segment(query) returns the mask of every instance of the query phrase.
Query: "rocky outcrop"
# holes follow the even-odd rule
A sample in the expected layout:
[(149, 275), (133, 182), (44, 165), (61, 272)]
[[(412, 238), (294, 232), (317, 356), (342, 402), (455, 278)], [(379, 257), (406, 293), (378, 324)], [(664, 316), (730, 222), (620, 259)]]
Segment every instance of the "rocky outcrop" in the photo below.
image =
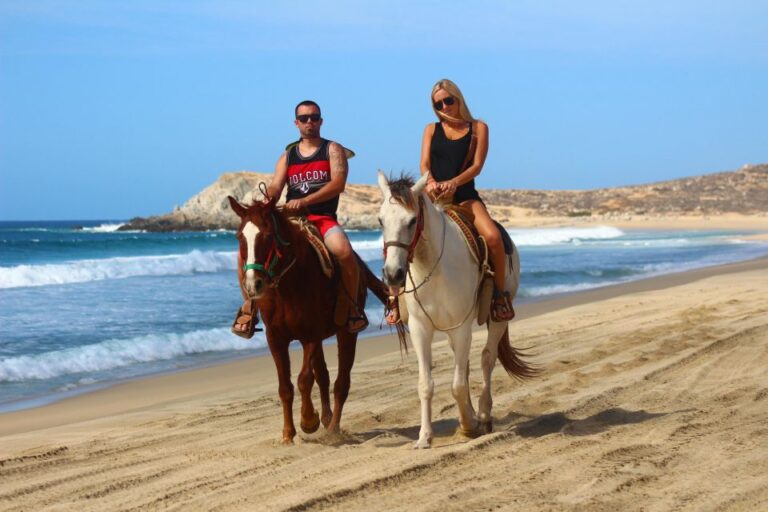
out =
[(252, 192), (257, 189), (259, 182), (269, 183), (272, 175), (248, 172), (224, 173), (218, 180), (190, 199), (183, 206), (174, 208), (171, 213), (145, 218), (135, 218), (119, 229), (124, 230), (168, 231), (196, 231), (218, 229), (237, 229), (239, 225), (239, 219), (231, 210), (227, 196), (231, 195), (237, 198), (251, 200)]
[[(716, 215), (724, 213), (756, 214), (765, 215), (768, 211), (768, 164), (745, 166), (737, 171), (717, 173), (643, 185), (580, 191), (547, 191), (543, 190), (491, 189), (482, 190), (481, 194), (493, 215), (505, 224), (513, 224), (516, 217), (525, 216), (556, 217), (576, 217), (634, 215), (652, 216), (673, 215)], [(230, 209), (227, 196), (231, 195), (245, 202), (250, 202), (260, 182), (269, 182), (271, 175), (249, 172), (224, 173), (218, 180), (171, 213), (147, 218), (135, 218), (122, 228), (127, 230), (170, 231), (223, 229), (237, 229), (239, 220)], [(340, 223), (350, 229), (369, 229), (378, 227), (377, 217), (381, 198), (379, 188), (374, 185), (348, 185), (340, 200), (338, 215)]]
[(738, 171), (716, 173), (642, 185), (581, 191), (503, 190), (485, 190), (482, 195), (488, 204), (495, 205), (509, 205), (536, 210), (539, 216), (578, 216), (620, 214), (625, 213), (641, 215), (674, 215), (697, 214), (716, 215), (722, 213), (756, 214), (768, 211), (768, 164), (744, 166)]

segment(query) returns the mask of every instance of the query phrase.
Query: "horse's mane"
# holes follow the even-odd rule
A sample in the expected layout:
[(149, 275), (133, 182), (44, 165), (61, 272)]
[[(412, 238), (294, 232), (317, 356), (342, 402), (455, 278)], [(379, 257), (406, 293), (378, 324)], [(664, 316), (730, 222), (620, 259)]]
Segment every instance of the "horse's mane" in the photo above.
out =
[(403, 174), (397, 179), (393, 179), (389, 181), (389, 185), (391, 196), (391, 198), (409, 210), (414, 211), (417, 207), (414, 195), (411, 190), (411, 188), (415, 182), (412, 176)]

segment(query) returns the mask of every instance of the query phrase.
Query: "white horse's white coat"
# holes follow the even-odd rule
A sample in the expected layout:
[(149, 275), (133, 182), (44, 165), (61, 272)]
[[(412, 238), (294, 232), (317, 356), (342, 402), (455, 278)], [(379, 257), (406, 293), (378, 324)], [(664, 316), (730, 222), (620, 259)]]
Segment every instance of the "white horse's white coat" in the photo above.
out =
[[(384, 281), (394, 289), (401, 285), (394, 278), (408, 272), (405, 283), (405, 303), (407, 308), (410, 337), (418, 358), (419, 372), (418, 391), (421, 403), (421, 428), (415, 448), (427, 448), (431, 445), (433, 434), (431, 419), (434, 385), (431, 373), (432, 357), (431, 344), (435, 330), (447, 332), (454, 355), (454, 373), (452, 392), (458, 407), (461, 430), (468, 434), (474, 432), (481, 422), (489, 430), (491, 423), (491, 376), (497, 357), (498, 343), (507, 326), (507, 322), (490, 322), (486, 344), (482, 354), (483, 387), (479, 400), (479, 414), (475, 414), (469, 393), (468, 376), (472, 324), (478, 316), (476, 294), (482, 277), (459, 228), (437, 206), (433, 205), (423, 192), (427, 176), (423, 175), (410, 190), (416, 198), (423, 193), (424, 203), (424, 221), (423, 234), (416, 246), (412, 263), (408, 265), (408, 250), (393, 246), (387, 248), (384, 266)], [(383, 201), (380, 211), (384, 241), (398, 241), (409, 246), (413, 239), (418, 211), (411, 211), (392, 199), (387, 177), (379, 171), (378, 181), (383, 194)], [(513, 268), (507, 268), (506, 288), (514, 297), (519, 285), (519, 260), (515, 249), (513, 259)], [(419, 288), (412, 292), (414, 285)]]

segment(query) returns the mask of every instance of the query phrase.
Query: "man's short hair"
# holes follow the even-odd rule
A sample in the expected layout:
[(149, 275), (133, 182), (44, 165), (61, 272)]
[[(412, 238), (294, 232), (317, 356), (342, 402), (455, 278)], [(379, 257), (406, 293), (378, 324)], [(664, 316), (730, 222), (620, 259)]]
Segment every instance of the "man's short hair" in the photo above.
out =
[(295, 116), (298, 115), (298, 108), (302, 106), (314, 106), (319, 111), (317, 112), (321, 114), (321, 110), (319, 105), (315, 102), (311, 100), (304, 100), (297, 104), (295, 108)]

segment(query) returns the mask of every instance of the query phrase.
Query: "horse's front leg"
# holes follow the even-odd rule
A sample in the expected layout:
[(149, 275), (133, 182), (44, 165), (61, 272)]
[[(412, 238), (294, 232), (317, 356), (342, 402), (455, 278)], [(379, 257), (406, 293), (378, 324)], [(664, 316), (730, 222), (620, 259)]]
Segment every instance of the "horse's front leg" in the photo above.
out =
[(454, 354), (454, 376), (452, 386), (452, 393), (458, 408), (461, 433), (465, 435), (474, 435), (477, 428), (477, 418), (471, 402), (468, 379), (469, 369), (469, 355), (471, 344), (471, 319), (456, 329), (448, 333)]
[(321, 342), (317, 340), (313, 340), (309, 341), (301, 340), (303, 351), (303, 362), (301, 371), (298, 377), (298, 385), (302, 400), (301, 405), (301, 418), (300, 425), (303, 432), (308, 433), (313, 433), (319, 428), (320, 422), (320, 418), (313, 405), (311, 396), (312, 388), (314, 383), (313, 362), (317, 356), (317, 352), (321, 349)]
[(412, 343), (417, 355), (419, 370), (418, 392), (421, 404), (421, 426), (418, 439), (413, 446), (418, 449), (431, 448), (433, 433), (431, 421), (432, 403), (434, 388), (434, 382), (431, 374), (432, 354), (432, 342), (434, 331), (432, 327), (426, 325), (412, 316), (409, 322), (409, 326)]
[(294, 389), (291, 382), (290, 367), (290, 360), (288, 352), (289, 340), (279, 340), (272, 337), (267, 329), (267, 336), (269, 347), (275, 363), (277, 372), (279, 387), (278, 389), (283, 411), (283, 423), (282, 444), (292, 444), (296, 433), (295, 427), (292, 414), (292, 407), (294, 395)]
[(312, 359), (314, 378), (318, 385), (321, 402), (321, 421), (324, 427), (328, 428), (332, 418), (329, 395), (330, 379), (321, 342)]
[(478, 418), (482, 429), (484, 433), (489, 433), (493, 431), (492, 416), (491, 412), (492, 408), (491, 381), (492, 374), (498, 355), (498, 348), (499, 342), (507, 326), (507, 322), (489, 322), (487, 342), (481, 354), (481, 363), (483, 375), (483, 387), (480, 395), (478, 408), (479, 412)]
[(339, 365), (337, 378), (334, 384), (334, 404), (332, 418), (327, 430), (333, 433), (340, 431), (340, 422), (343, 408), (348, 395), (351, 383), (351, 370), (353, 365), (356, 350), (357, 334), (349, 334), (345, 326), (336, 333), (338, 348), (338, 359)]

